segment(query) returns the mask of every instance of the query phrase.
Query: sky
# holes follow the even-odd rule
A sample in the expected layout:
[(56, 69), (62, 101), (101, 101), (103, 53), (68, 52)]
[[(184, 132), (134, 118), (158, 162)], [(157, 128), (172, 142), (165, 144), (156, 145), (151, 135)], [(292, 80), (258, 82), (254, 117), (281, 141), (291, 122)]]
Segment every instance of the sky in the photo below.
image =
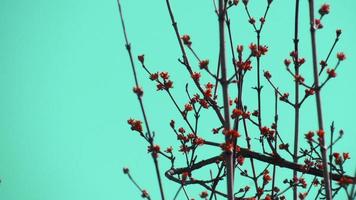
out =
[[(147, 151), (147, 145), (137, 134), (132, 132), (126, 121), (130, 118), (142, 119), (137, 100), (132, 91), (134, 82), (124, 42), (116, 0), (65, 0), (59, 1), (37, 0), (0, 0), (0, 160), (0, 200), (48, 200), (141, 199), (139, 193), (122, 172), (122, 167), (128, 167), (139, 184), (148, 190), (154, 199), (160, 199), (152, 161)], [(317, 32), (318, 52), (321, 58), (325, 58), (335, 38), (335, 30), (339, 28), (344, 31), (330, 59), (331, 66), (336, 63), (336, 52), (345, 52), (347, 58), (338, 69), (337, 78), (329, 82), (322, 93), (322, 100), (325, 126), (329, 127), (331, 122), (335, 121), (336, 130), (344, 129), (345, 137), (333, 148), (340, 152), (351, 152), (351, 159), (356, 152), (354, 145), (354, 120), (356, 93), (354, 81), (356, 58), (353, 54), (356, 50), (355, 44), (356, 27), (352, 21), (356, 16), (352, 9), (356, 4), (353, 0), (338, 1), (330, 0), (331, 13), (323, 19), (324, 28)], [(153, 71), (169, 71), (174, 84), (173, 94), (181, 108), (188, 101), (184, 90), (187, 82), (193, 93), (194, 87), (187, 73), (177, 60), (181, 55), (164, 1), (122, 0), (123, 13), (134, 56), (144, 54), (148, 68)], [(265, 27), (261, 35), (261, 43), (269, 46), (268, 55), (262, 59), (262, 70), (269, 70), (272, 74), (272, 79), (281, 90), (293, 93), (293, 81), (284, 68), (283, 62), (293, 48), (293, 4), (288, 1), (274, 0), (267, 17)], [(218, 23), (212, 2), (200, 0), (172, 0), (172, 6), (181, 34), (190, 34), (194, 49), (201, 58), (208, 58), (212, 66), (216, 66), (218, 53)], [(145, 93), (144, 102), (151, 127), (156, 133), (158, 143), (163, 149), (172, 145), (177, 156), (181, 157), (178, 151), (179, 145), (169, 126), (169, 121), (174, 118), (179, 126), (185, 126), (166, 93), (156, 91), (155, 84), (150, 81), (142, 69), (138, 67), (138, 76)], [(231, 9), (231, 22), (234, 45), (241, 44), (246, 48), (251, 42), (255, 42), (255, 34), (241, 5), (240, 5)], [(300, 54), (307, 59), (301, 70), (307, 83), (311, 83), (311, 53), (307, 2), (302, 2), (300, 22)], [(301, 110), (301, 133), (317, 129), (314, 98), (309, 98)], [(280, 131), (284, 138), (291, 143), (293, 136), (293, 109), (280, 102)], [(263, 123), (270, 124), (273, 120), (273, 89), (263, 79)], [(212, 111), (202, 113), (200, 130), (206, 139), (221, 141), (222, 137), (212, 135), (210, 129), (219, 125)], [(256, 92), (250, 88), (255, 86), (255, 68), (246, 77), (244, 99), (249, 108), (256, 109)], [(251, 13), (257, 19), (262, 16), (266, 5), (265, 1), (251, 1)], [(221, 151), (204, 146), (199, 151), (199, 159), (217, 154)], [(172, 198), (178, 186), (164, 179), (168, 199)], [(292, 172), (282, 169), (277, 177), (282, 180), (292, 176)], [(187, 190), (196, 199), (203, 188), (193, 187)], [(351, 175), (356, 167), (352, 159), (344, 166)], [(170, 163), (159, 157), (162, 172), (168, 169)], [(236, 189), (250, 183), (238, 177)], [(189, 54), (195, 69), (199, 70), (193, 55)], [(210, 80), (206, 73), (202, 73), (202, 82)], [(325, 2), (317, 0), (315, 4), (317, 8)], [(252, 131), (252, 135), (258, 137), (258, 131)], [(178, 158), (177, 164), (183, 164)], [(258, 141), (254, 140), (257, 149)]]

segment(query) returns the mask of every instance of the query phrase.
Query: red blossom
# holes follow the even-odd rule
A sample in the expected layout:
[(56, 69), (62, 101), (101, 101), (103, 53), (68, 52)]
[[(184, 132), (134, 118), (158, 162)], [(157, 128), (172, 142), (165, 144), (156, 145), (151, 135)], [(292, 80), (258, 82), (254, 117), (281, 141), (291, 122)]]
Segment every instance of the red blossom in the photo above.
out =
[(142, 130), (142, 122), (138, 120), (130, 119), (127, 121), (130, 126), (131, 124), (131, 130), (135, 131), (142, 132), (143, 128)]
[(264, 45), (265, 46), (260, 46), (259, 45), (258, 50), (261, 55), (265, 55), (267, 53), (268, 49), (268, 47)]
[(166, 80), (169, 79), (169, 75), (168, 72), (161, 72), (160, 75), (161, 78)]
[(237, 138), (241, 136), (239, 132), (235, 130), (231, 129), (232, 130), (225, 130), (223, 131), (224, 135), (229, 137), (236, 138)]
[(137, 95), (141, 97), (142, 95), (143, 97), (143, 91), (141, 87), (136, 86), (133, 88), (133, 92)]
[(175, 122), (176, 121), (172, 120), (170, 122), (170, 127), (173, 128), (175, 127)]
[(249, 20), (250, 25), (251, 24), (255, 24), (256, 21), (252, 16)]
[(314, 186), (318, 186), (320, 182), (319, 181), (318, 179), (314, 179), (312, 183)]
[(272, 130), (269, 128), (265, 126), (264, 126), (260, 128), (260, 131), (263, 136), (273, 136), (274, 132), (274, 130)]
[(209, 60), (205, 59), (207, 60), (203, 60), (199, 62), (199, 65), (200, 69), (207, 69), (208, 68)]
[(266, 71), (265, 70), (264, 75), (266, 79), (270, 79), (272, 76), (269, 71)]
[(125, 167), (123, 169), (123, 173), (125, 174), (129, 174), (129, 168)]
[(304, 178), (300, 178), (299, 181), (300, 184), (302, 184), (302, 187), (305, 188), (307, 187), (307, 184)]
[(188, 46), (191, 46), (192, 42), (190, 40), (190, 36), (186, 34), (181, 37), (181, 38), (184, 44)]
[(343, 153), (343, 156), (344, 160), (350, 159), (350, 157), (349, 153)]
[(335, 69), (327, 69), (327, 74), (328, 74), (330, 78), (335, 78), (337, 74), (336, 75)]
[(193, 139), (197, 137), (196, 136), (194, 133), (189, 133), (188, 136), (189, 139)]
[(314, 22), (315, 28), (318, 29), (322, 29), (323, 28), (323, 24), (322, 24), (320, 19), (315, 19)]
[(246, 71), (248, 71), (252, 69), (251, 61), (249, 60), (245, 62), (241, 61), (237, 61), (236, 64), (236, 66), (240, 69)]
[(317, 135), (321, 138), (324, 137), (325, 133), (325, 131), (321, 129), (317, 131)]
[(342, 52), (338, 52), (340, 53), (337, 53), (337, 57), (339, 61), (342, 61), (346, 59), (346, 55)]
[(253, 43), (252, 42), (249, 46), (249, 47), (251, 51), (252, 56), (254, 56), (259, 57), (260, 55), (259, 51), (258, 50), (257, 45)]
[(305, 94), (309, 96), (310, 95), (314, 95), (315, 91), (314, 89), (310, 88), (311, 89), (306, 89), (305, 92)]
[(158, 156), (159, 151), (160, 153), (160, 146), (158, 145), (151, 145), (153, 146), (148, 146), (148, 152), (151, 152), (154, 157), (157, 158)]
[(143, 65), (144, 61), (144, 55), (143, 54), (138, 56), (138, 59)]
[(322, 17), (324, 15), (329, 14), (330, 10), (330, 5), (328, 4), (324, 4), (320, 7), (319, 12), (319, 13)]
[(249, 112), (245, 112), (242, 114), (242, 118), (246, 119), (250, 118), (251, 113)]
[(182, 133), (183, 134), (186, 132), (184, 128), (182, 127), (181, 126), (178, 130), (178, 132)]
[(313, 140), (314, 132), (310, 131), (309, 132), (305, 134), (305, 138), (309, 141), (312, 141)]
[(237, 51), (240, 55), (243, 51), (243, 45), (238, 45), (237, 47)]
[(344, 176), (340, 178), (339, 183), (341, 186), (345, 186), (353, 183), (353, 180), (351, 178), (345, 177)]
[(168, 90), (168, 89), (173, 88), (173, 82), (170, 80), (166, 81), (164, 84), (164, 88)]
[(340, 154), (336, 152), (334, 153), (333, 154), (333, 155), (335, 159), (339, 159), (340, 155)]
[(207, 109), (209, 106), (209, 105), (207, 101), (203, 99), (200, 99), (199, 102), (202, 107)]
[(150, 76), (150, 80), (155, 81), (153, 80), (157, 80), (159, 76), (158, 73), (159, 72), (155, 73), (152, 73)]
[(262, 18), (261, 16), (260, 21), (262, 24), (265, 22), (265, 18), (263, 17)]
[(239, 155), (236, 159), (238, 164), (241, 166), (243, 165), (245, 158), (244, 157), (240, 155), (240, 157)]
[(205, 142), (205, 140), (203, 138), (197, 137), (194, 139), (194, 143), (197, 145), (199, 145), (199, 146), (204, 144)]
[(191, 173), (186, 171), (184, 172), (182, 172), (182, 182), (185, 182), (189, 176), (190, 177), (191, 177)]
[(304, 79), (305, 80), (301, 75), (298, 74), (294, 76), (295, 81), (299, 83), (299, 84), (304, 83)]
[(269, 174), (269, 172), (267, 169), (265, 172), (264, 170), (263, 176), (264, 184), (266, 184), (270, 181), (272, 180), (272, 179)]
[(157, 91), (162, 90), (166, 87), (162, 84), (160, 83), (159, 83), (157, 85)]
[(200, 81), (199, 80), (201, 76), (201, 74), (197, 72), (193, 72), (191, 75), (192, 79), (196, 81)]
[(204, 192), (201, 192), (199, 196), (202, 198), (207, 198), (208, 196), (208, 192), (206, 191), (202, 191)]
[(279, 144), (279, 149), (284, 150), (284, 149), (288, 149), (289, 148), (289, 144), (285, 143), (281, 143), (283, 144)]
[(304, 192), (305, 193), (299, 193), (298, 197), (299, 197), (300, 200), (304, 200), (306, 197), (308, 193)]
[(294, 51), (292, 51), (291, 53), (290, 51), (290, 56), (295, 59), (298, 57), (298, 52)]
[(336, 37), (339, 37), (341, 35), (342, 31), (341, 29), (337, 29), (336, 32)]
[(188, 111), (186, 112), (191, 111), (193, 110), (193, 106), (190, 104), (185, 104), (185, 111)]
[(235, 108), (236, 109), (233, 109), (232, 113), (231, 118), (233, 118), (233, 119), (242, 115), (243, 113), (243, 111), (239, 109)]
[(322, 69), (323, 68), (327, 66), (327, 62), (323, 60), (322, 61), (321, 60), (319, 64), (321, 65)]
[(181, 144), (180, 149), (179, 151), (184, 153), (188, 153), (190, 150), (190, 148), (186, 145), (182, 145)]
[(284, 61), (285, 66), (289, 67), (288, 66), (290, 65), (291, 61), (292, 60), (286, 59)]
[(170, 153), (172, 153), (173, 149), (173, 147), (171, 145), (169, 148), (168, 146), (166, 150), (165, 151), (165, 152)]
[(289, 93), (284, 93), (279, 99), (282, 101), (287, 101), (289, 96)]
[(297, 62), (299, 66), (300, 66), (305, 63), (305, 58), (299, 58)]
[(142, 192), (141, 195), (142, 198), (148, 198), (149, 197), (149, 193), (144, 189), (140, 192)]
[(227, 143), (222, 143), (220, 146), (222, 150), (226, 152), (231, 152), (229, 153), (233, 152), (234, 148), (234, 145), (230, 142), (225, 142)]

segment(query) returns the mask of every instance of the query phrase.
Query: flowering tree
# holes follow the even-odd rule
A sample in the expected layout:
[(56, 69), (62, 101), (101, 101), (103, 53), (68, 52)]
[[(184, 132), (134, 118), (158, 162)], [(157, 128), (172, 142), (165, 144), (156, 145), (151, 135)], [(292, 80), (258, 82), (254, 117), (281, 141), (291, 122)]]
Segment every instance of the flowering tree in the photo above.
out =
[[(322, 19), (331, 12), (328, 3), (320, 6), (317, 17), (314, 12), (314, 0), (308, 0), (309, 12), (312, 62), (308, 65), (313, 69), (313, 80), (307, 84), (300, 69), (306, 62), (299, 50), (299, 0), (295, 0), (293, 49), (284, 61), (286, 72), (292, 79), (294, 87), (293, 95), (294, 99), (290, 98), (290, 94), (279, 89), (273, 80), (270, 72), (261, 68), (262, 58), (267, 55), (268, 47), (260, 42), (263, 29), (273, 0), (267, 0), (264, 15), (257, 21), (252, 17), (248, 0), (213, 0), (219, 29), (219, 45), (217, 66), (214, 70), (209, 59), (202, 59), (193, 48), (193, 43), (189, 35), (180, 33), (170, 2), (165, 1), (182, 56), (178, 61), (183, 66), (194, 83), (197, 92), (192, 93), (187, 83), (185, 92), (188, 98), (186, 105), (179, 105), (173, 94), (173, 81), (168, 72), (152, 72), (145, 61), (144, 55), (136, 56), (143, 70), (156, 85), (158, 91), (166, 92), (185, 125), (178, 126), (174, 120), (169, 121), (169, 125), (179, 144), (179, 153), (175, 154), (171, 146), (164, 150), (155, 142), (155, 136), (148, 121), (143, 100), (143, 91), (137, 78), (135, 62), (125, 27), (120, 1), (118, 0), (119, 9), (126, 45), (135, 81), (133, 91), (137, 96), (143, 120), (129, 119), (128, 123), (133, 131), (137, 132), (148, 144), (148, 151), (153, 159), (160, 193), (162, 200), (166, 199), (166, 193), (162, 180), (162, 175), (181, 186), (174, 196), (174, 200), (182, 190), (187, 200), (192, 199), (185, 188), (191, 185), (197, 185), (204, 188), (199, 197), (210, 200), (219, 198), (234, 199), (285, 199), (286, 191), (293, 190), (293, 199), (333, 199), (342, 189), (350, 200), (355, 199), (356, 195), (355, 185), (356, 178), (345, 174), (344, 163), (351, 158), (348, 152), (339, 153), (332, 147), (343, 137), (343, 131), (336, 132), (333, 122), (329, 129), (324, 126), (320, 93), (326, 84), (336, 77), (336, 70), (346, 57), (342, 52), (336, 53), (336, 65), (328, 64), (341, 35), (341, 30), (336, 30), (335, 40), (325, 59), (319, 59), (315, 32), (323, 28)], [(251, 43), (247, 49), (241, 45), (235, 46), (231, 32), (229, 11), (236, 6), (243, 6), (248, 16), (247, 20), (256, 34), (256, 41)], [(286, 104), (292, 108), (294, 116), (294, 141), (286, 141), (279, 131), (279, 102)], [(305, 101), (315, 97), (317, 130), (311, 130), (306, 133), (300, 133), (300, 110)], [(225, 138), (223, 142), (204, 140), (204, 135), (198, 131), (200, 116), (206, 110), (212, 110), (220, 126), (212, 128), (212, 134)], [(262, 77), (266, 80), (274, 92), (268, 95), (274, 99), (272, 125), (263, 124), (262, 95)], [(245, 77), (247, 73), (256, 73), (254, 80), (257, 85), (253, 88), (257, 94), (257, 108), (250, 110), (243, 97)], [(202, 145), (221, 149), (220, 153), (204, 160), (198, 160), (197, 151)], [(293, 172), (293, 176), (280, 181), (277, 178), (277, 167), (288, 169)], [(122, 170), (141, 192), (143, 198), (151, 199), (149, 193), (138, 185), (132, 177), (128, 168)], [(212, 166), (216, 169), (202, 178), (194, 177), (196, 171)], [(160, 170), (158, 159), (162, 157), (171, 163), (171, 167), (164, 172)], [(246, 185), (236, 190), (240, 178), (251, 180), (252, 186)], [(176, 160), (179, 156), (183, 158), (185, 166), (176, 167)], [(218, 185), (225, 181), (226, 191), (218, 190)], [(201, 74), (209, 76), (210, 81), (202, 83)], [(253, 147), (251, 140), (257, 137), (259, 147)], [(305, 138), (307, 146), (300, 146), (300, 138)], [(227, 54), (231, 54), (232, 62), (227, 62)], [(256, 162), (263, 163), (263, 167), (257, 167)], [(330, 137), (330, 142), (326, 143), (326, 137)], [(192, 54), (192, 58), (188, 57), (188, 52)], [(258, 148), (262, 151), (254, 151)], [(235, 179), (238, 173), (239, 179)], [(245, 164), (246, 158), (249, 163)]]

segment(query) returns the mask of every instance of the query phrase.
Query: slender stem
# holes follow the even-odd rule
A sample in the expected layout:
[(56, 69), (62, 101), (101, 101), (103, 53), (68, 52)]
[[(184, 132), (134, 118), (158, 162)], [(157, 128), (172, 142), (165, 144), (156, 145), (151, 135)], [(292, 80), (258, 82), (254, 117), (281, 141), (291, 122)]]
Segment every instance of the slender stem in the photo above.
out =
[[(188, 59), (186, 52), (184, 48), (183, 43), (181, 40), (180, 35), (178, 28), (177, 22), (175, 20), (171, 6), (169, 0), (166, 0), (166, 3), (169, 14), (175, 34), (179, 44), (183, 59), (184, 60), (180, 63), (184, 64), (184, 65), (190, 74), (194, 73), (193, 72)], [(214, 110), (217, 115), (219, 119), (222, 124), (224, 123), (224, 119), (222, 115), (218, 106), (214, 100), (209, 97), (206, 97), (207, 100), (210, 104)], [(203, 95), (204, 93), (204, 91), (201, 86), (197, 80), (194, 80), (194, 82), (198, 89)]]
[[(294, 144), (293, 161), (294, 163), (298, 163), (298, 158), (299, 138), (299, 107), (299, 82), (295, 81), (295, 102), (294, 107), (295, 113), (295, 117), (294, 138)], [(299, 23), (299, 0), (296, 0), (295, 7), (295, 19), (294, 42), (294, 51), (297, 52), (297, 56), (295, 59), (294, 65), (295, 71), (295, 75), (299, 75), (298, 53), (299, 49), (298, 47), (299, 41), (298, 34), (299, 36), (299, 29), (298, 31)], [(297, 187), (295, 184), (293, 187), (293, 199), (296, 200), (298, 199), (298, 194)], [(296, 170), (294, 170), (293, 173), (293, 177), (297, 177), (298, 175)]]
[[(225, 37), (225, 0), (219, 0), (219, 33), (220, 55), (221, 77), (221, 82), (223, 95), (224, 117), (224, 127), (226, 130), (230, 130), (230, 122), (229, 99), (228, 93), (227, 70), (226, 66)], [(233, 157), (233, 153), (226, 152), (224, 156), (225, 157), (227, 176), (227, 190), (228, 200), (234, 200), (234, 174)], [(225, 142), (230, 142), (231, 138), (229, 137), (225, 137)]]
[[(275, 112), (274, 121), (276, 132), (278, 132), (278, 94), (275, 90)], [(272, 184), (272, 192), (271, 194), (273, 198), (275, 190), (274, 192), (276, 178), (275, 178), (276, 176), (276, 166), (274, 163), (273, 167)], [(275, 151), (277, 151), (277, 142), (278, 144), (277, 136), (275, 136), (275, 147), (274, 145)]]
[[(120, 0), (117, 0), (119, 11), (121, 21), (124, 35), (126, 44), (125, 44), (127, 51), (129, 55), (131, 65), (135, 81), (136, 87), (139, 87), (135, 65), (133, 61), (133, 58), (131, 50), (131, 46), (128, 40), (127, 34), (126, 30), (120, 2)], [(141, 95), (137, 95), (139, 102), (141, 110), (143, 116), (147, 131), (149, 139), (150, 146), (153, 147), (154, 143), (154, 139), (152, 134), (150, 130), (148, 121), (144, 107), (143, 101)], [(165, 199), (164, 191), (160, 173), (159, 168), (157, 157), (152, 154), (151, 153), (154, 162), (155, 168), (156, 173), (160, 190), (161, 198), (163, 200)]]
[[(319, 86), (318, 65), (317, 56), (316, 35), (315, 33), (316, 29), (314, 25), (314, 0), (309, 0), (309, 14), (311, 38), (312, 49), (313, 65), (314, 79), (315, 87), (318, 88), (315, 92), (316, 99), (317, 113), (318, 122), (319, 130), (324, 130), (323, 124), (323, 120), (322, 109), (320, 91)], [(331, 200), (332, 198), (332, 193), (330, 183), (330, 179), (328, 169), (328, 165), (326, 152), (327, 150), (325, 146), (325, 139), (324, 137), (320, 137), (320, 146), (322, 158), (323, 171), (325, 194), (326, 200)]]

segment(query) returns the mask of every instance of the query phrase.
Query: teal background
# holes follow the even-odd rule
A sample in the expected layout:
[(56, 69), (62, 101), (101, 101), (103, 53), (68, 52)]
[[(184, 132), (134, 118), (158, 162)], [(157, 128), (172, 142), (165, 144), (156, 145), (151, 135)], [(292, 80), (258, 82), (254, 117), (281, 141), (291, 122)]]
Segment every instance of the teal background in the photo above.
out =
[[(154, 199), (159, 199), (152, 161), (146, 153), (146, 144), (135, 134), (130, 131), (126, 121), (130, 117), (141, 118), (136, 98), (132, 93), (133, 80), (124, 42), (116, 1), (82, 0), (64, 0), (60, 1), (40, 0), (0, 0), (0, 180), (0, 200), (48, 200), (141, 199), (135, 188), (121, 172), (123, 166), (128, 166), (139, 183), (150, 191)], [(327, 85), (323, 93), (323, 102), (326, 127), (335, 119), (337, 129), (343, 128), (346, 134), (341, 142), (334, 147), (339, 151), (349, 151), (352, 157), (356, 153), (354, 132), (356, 91), (354, 82), (356, 57), (352, 54), (356, 51), (355, 43), (356, 27), (353, 22), (356, 17), (355, 2), (351, 0), (338, 1), (330, 0), (331, 14), (323, 20), (325, 28), (318, 32), (319, 58), (325, 57), (334, 39), (335, 28), (343, 29), (341, 40), (331, 58), (330, 64), (335, 64), (335, 51), (344, 51), (348, 59), (338, 69), (338, 77)], [(180, 54), (164, 1), (122, 0), (129, 38), (133, 45), (133, 54), (145, 53), (148, 66), (154, 71), (169, 70), (176, 87), (173, 92), (182, 107), (188, 100), (183, 92), (185, 83), (189, 81), (186, 71), (177, 61)], [(271, 8), (262, 37), (262, 42), (270, 47), (268, 54), (262, 61), (262, 68), (270, 70), (274, 81), (282, 90), (292, 92), (292, 80), (284, 69), (282, 62), (292, 49), (294, 3), (290, 1), (275, 0)], [(172, 0), (172, 5), (182, 34), (187, 32), (192, 36), (193, 46), (202, 58), (209, 58), (214, 67), (217, 61), (217, 22), (211, 1)], [(144, 99), (152, 129), (156, 131), (158, 143), (164, 148), (171, 145), (177, 150), (178, 145), (168, 125), (170, 119), (176, 119), (178, 125), (183, 125), (166, 94), (155, 91), (155, 86), (139, 68), (138, 73), (145, 90)], [(256, 40), (242, 6), (232, 9), (232, 26), (235, 43), (247, 45)], [(301, 54), (307, 61), (302, 70), (309, 84), (311, 79), (311, 55), (308, 25), (307, 2), (301, 2)], [(315, 101), (313, 97), (307, 101), (302, 111), (301, 133), (316, 129)], [(288, 106), (281, 104), (280, 129), (286, 139), (291, 139), (293, 119)], [(273, 89), (264, 81), (264, 124), (272, 123)], [(204, 126), (199, 129), (206, 138), (219, 141), (222, 136), (212, 136), (210, 129), (218, 124), (212, 112), (207, 112), (202, 118)], [(245, 86), (245, 103), (252, 109), (256, 107), (255, 93), (251, 88), (255, 84), (253, 72)], [(251, 1), (252, 14), (257, 19), (263, 14), (265, 1)], [(168, 198), (172, 197), (177, 186), (164, 179)], [(219, 152), (203, 146), (200, 159)], [(356, 169), (352, 159), (346, 166), (350, 174)], [(291, 172), (283, 170), (279, 178), (291, 177)], [(191, 188), (192, 197), (197, 197), (201, 189)], [(237, 178), (239, 187), (249, 183)], [(161, 168), (166, 169), (169, 163), (165, 163)], [(317, 7), (324, 2), (317, 0)], [(257, 137), (257, 132), (250, 131)]]

